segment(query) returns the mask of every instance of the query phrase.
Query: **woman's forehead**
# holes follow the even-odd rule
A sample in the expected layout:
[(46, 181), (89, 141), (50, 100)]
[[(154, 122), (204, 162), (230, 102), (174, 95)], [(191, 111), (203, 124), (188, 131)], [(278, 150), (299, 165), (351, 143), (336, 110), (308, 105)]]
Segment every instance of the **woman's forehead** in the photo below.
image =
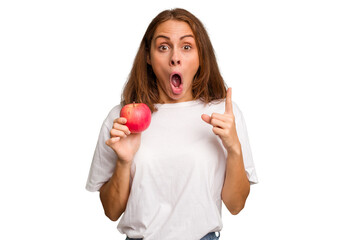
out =
[(183, 21), (175, 20), (168, 20), (158, 25), (155, 31), (153, 40), (154, 39), (155, 41), (159, 36), (175, 40), (186, 37), (191, 37), (195, 38), (195, 37), (192, 30), (189, 25), (189, 24)]

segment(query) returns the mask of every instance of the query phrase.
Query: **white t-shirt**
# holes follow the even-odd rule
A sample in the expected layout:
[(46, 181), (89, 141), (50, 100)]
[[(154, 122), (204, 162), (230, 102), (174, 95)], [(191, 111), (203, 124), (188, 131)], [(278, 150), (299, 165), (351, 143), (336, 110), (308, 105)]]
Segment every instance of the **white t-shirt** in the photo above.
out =
[[(198, 240), (209, 232), (216, 232), (222, 229), (221, 209), (222, 205), (221, 194), (225, 176), (227, 151), (223, 146), (220, 137), (213, 133), (212, 126), (201, 119), (203, 113), (210, 115), (215, 112), (223, 114), (225, 110), (225, 101), (223, 100), (205, 105), (200, 99), (186, 102), (167, 104), (156, 104), (158, 111), (153, 113), (150, 126), (142, 133), (140, 147), (133, 160), (131, 168), (131, 190), (125, 211), (122, 216), (118, 225), (118, 230), (131, 238), (142, 238), (146, 240), (178, 240), (180, 236), (185, 236), (189, 240)], [(117, 105), (112, 109), (102, 125), (86, 186), (88, 191), (98, 191), (104, 183), (110, 179), (113, 173), (117, 159), (116, 155), (112, 149), (106, 145), (105, 141), (109, 139), (114, 119), (119, 117), (121, 106)], [(258, 182), (254, 166), (245, 123), (243, 116), (238, 106), (233, 101), (233, 110), (235, 117), (237, 133), (241, 144), (246, 174), (251, 184)]]

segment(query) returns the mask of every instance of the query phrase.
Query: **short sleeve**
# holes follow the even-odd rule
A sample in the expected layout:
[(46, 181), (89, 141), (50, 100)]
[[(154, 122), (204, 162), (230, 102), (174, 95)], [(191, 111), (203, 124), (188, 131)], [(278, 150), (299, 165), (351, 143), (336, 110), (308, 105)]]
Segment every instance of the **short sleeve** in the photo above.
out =
[(108, 146), (104, 143), (110, 138), (110, 130), (112, 127), (113, 120), (115, 119), (118, 114), (119, 110), (117, 105), (117, 107), (113, 108), (103, 123), (99, 134), (97, 144), (94, 153), (89, 173), (86, 185), (86, 189), (92, 192), (99, 191), (102, 185), (110, 179), (113, 174), (116, 165), (117, 157), (116, 153)]
[(247, 129), (243, 115), (240, 109), (237, 104), (233, 101), (233, 110), (235, 118), (236, 126), (237, 133), (241, 144), (242, 151), (245, 170), (250, 184), (254, 184), (258, 183), (258, 180), (252, 155), (248, 136)]

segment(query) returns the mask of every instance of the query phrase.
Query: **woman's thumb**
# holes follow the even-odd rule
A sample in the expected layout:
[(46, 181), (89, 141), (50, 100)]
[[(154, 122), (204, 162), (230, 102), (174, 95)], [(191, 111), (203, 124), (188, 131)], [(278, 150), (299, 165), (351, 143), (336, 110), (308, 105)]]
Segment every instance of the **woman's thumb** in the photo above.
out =
[(202, 120), (209, 124), (210, 124), (211, 118), (210, 116), (206, 114), (202, 114), (201, 116)]

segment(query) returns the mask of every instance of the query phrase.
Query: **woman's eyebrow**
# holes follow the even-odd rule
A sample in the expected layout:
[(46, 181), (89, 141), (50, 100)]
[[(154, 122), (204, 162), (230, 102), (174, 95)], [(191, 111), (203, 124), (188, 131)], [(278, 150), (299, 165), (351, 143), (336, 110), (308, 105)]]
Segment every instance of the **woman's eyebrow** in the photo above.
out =
[[(156, 36), (154, 40), (158, 39), (159, 38), (164, 38), (170, 40), (170, 37), (163, 35), (159, 35), (157, 36)], [(194, 36), (190, 34), (186, 35), (185, 35), (181, 37), (180, 36), (180, 40), (181, 40), (187, 37), (191, 37), (194, 38)]]
[(159, 35), (155, 37), (154, 40), (158, 39), (159, 38), (164, 38), (170, 40), (170, 37), (168, 37), (163, 35)]
[(185, 35), (180, 38), (181, 41), (183, 38), (190, 37), (194, 38), (194, 36), (190, 34), (186, 35)]

